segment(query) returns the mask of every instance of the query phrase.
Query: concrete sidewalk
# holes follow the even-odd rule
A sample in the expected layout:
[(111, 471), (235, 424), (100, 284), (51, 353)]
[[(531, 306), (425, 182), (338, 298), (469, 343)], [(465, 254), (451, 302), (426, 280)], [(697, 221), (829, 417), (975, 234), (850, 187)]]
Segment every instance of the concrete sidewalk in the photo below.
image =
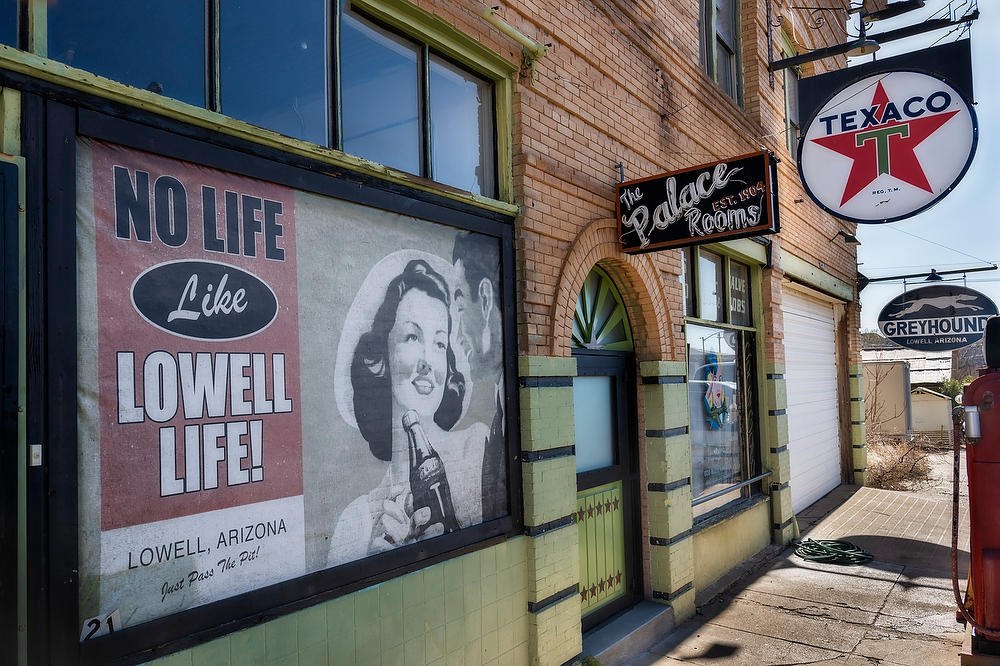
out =
[[(874, 554), (874, 560), (865, 566), (843, 566), (816, 564), (797, 557), (790, 548), (763, 554), (734, 580), (721, 582), (725, 590), (651, 649), (628, 662), (630, 666), (681, 664), (746, 665), (806, 664), (931, 666), (958, 663), (965, 628), (956, 622), (950, 570), (951, 500), (941, 496), (841, 486), (798, 516), (802, 538), (846, 540)], [(960, 588), (964, 590), (968, 559), (967, 502), (961, 502), (959, 545)]]

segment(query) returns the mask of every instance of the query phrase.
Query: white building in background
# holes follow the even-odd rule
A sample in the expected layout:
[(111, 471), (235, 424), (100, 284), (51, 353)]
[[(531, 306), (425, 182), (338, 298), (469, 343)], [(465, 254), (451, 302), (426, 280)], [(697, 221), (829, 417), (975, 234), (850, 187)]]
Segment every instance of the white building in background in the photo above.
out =
[(946, 395), (923, 387), (913, 388), (910, 394), (913, 434), (926, 437), (928, 442), (943, 445), (951, 444), (952, 424), (952, 410), (957, 403)]
[(862, 363), (902, 361), (908, 363), (910, 384), (914, 387), (925, 387), (934, 388), (952, 377), (952, 354), (951, 350), (930, 352), (913, 350), (895, 345), (891, 347), (862, 348)]

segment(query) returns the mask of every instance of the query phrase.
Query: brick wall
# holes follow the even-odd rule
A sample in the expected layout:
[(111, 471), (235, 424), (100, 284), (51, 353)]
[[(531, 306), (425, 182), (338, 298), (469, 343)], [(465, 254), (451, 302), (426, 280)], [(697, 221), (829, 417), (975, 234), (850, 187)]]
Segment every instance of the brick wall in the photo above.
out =
[[(514, 156), (515, 200), (524, 210), (518, 222), (519, 346), (528, 355), (568, 355), (572, 306), (585, 276), (597, 261), (620, 264), (623, 281), (645, 284), (648, 298), (631, 310), (637, 335), (654, 339), (644, 344), (645, 359), (683, 359), (679, 322), (647, 310), (681, 313), (680, 262), (677, 251), (657, 252), (635, 261), (616, 252), (615, 187), (621, 162), (628, 180), (769, 148), (780, 158), (779, 179), (782, 248), (851, 284), (856, 270), (854, 247), (828, 240), (841, 229), (853, 232), (855, 226), (835, 219), (814, 205), (800, 185), (794, 157), (785, 147), (783, 75), (769, 76), (766, 8), (764, 0), (743, 0), (741, 7), (743, 94), (742, 109), (702, 72), (699, 62), (698, 3), (678, 0), (659, 1), (567, 3), (556, 0), (520, 0), (501, 5), (498, 14), (520, 32), (552, 47), (535, 65), (534, 83), (523, 70), (514, 91)], [(843, 11), (812, 12), (792, 8), (792, 0), (772, 0), (773, 22), (782, 17), (782, 26), (771, 30), (774, 58), (780, 57), (782, 28), (802, 51), (843, 41)], [(514, 62), (520, 61), (519, 46), (481, 19), (479, 3), (419, 0), (416, 4), (438, 15)], [(579, 246), (597, 225), (612, 246), (606, 252), (581, 252)], [(844, 67), (843, 57), (814, 62), (802, 68), (804, 76)], [(848, 7), (843, 0), (828, 3), (831, 10)], [(820, 29), (812, 29), (818, 18), (824, 19)]]
[[(514, 159), (515, 199), (522, 209), (516, 233), (519, 349), (522, 356), (568, 357), (576, 297), (590, 269), (599, 263), (617, 284), (630, 314), (638, 358), (643, 361), (685, 361), (680, 251), (665, 251), (629, 257), (619, 253), (614, 198), (620, 163), (628, 180), (769, 148), (780, 158), (778, 187), (782, 231), (773, 241), (773, 266), (763, 272), (761, 291), (764, 302), (764, 371), (780, 378), (784, 368), (781, 249), (852, 285), (856, 270), (855, 247), (829, 241), (839, 230), (854, 231), (854, 226), (835, 219), (814, 205), (800, 184), (794, 155), (786, 148), (783, 77), (768, 71), (768, 19), (764, 0), (742, 0), (741, 11), (742, 107), (703, 74), (700, 64), (698, 2), (652, 1), (567, 3), (556, 0), (526, 0), (502, 5), (498, 14), (522, 33), (552, 47), (535, 65), (533, 82), (522, 72), (514, 97)], [(663, 496), (691, 491), (674, 485), (685, 467), (676, 463), (661, 471), (661, 463), (669, 458), (645, 435), (652, 418), (663, 420), (660, 390), (642, 396), (639, 445), (647, 460), (641, 484), (660, 482), (666, 492), (643, 493), (642, 524), (646, 594), (682, 602), (682, 615), (690, 611), (692, 572), (687, 570), (691, 545), (678, 537), (690, 522), (690, 501), (685, 516), (671, 515)], [(773, 0), (773, 23), (781, 16), (784, 29), (802, 51), (836, 43), (846, 38), (839, 24), (847, 14), (793, 9), (791, 0)], [(784, 485), (772, 500), (773, 539), (786, 542), (792, 532), (788, 485), (787, 426), (782, 416), (767, 420), (765, 449), (783, 450), (765, 461)], [(526, 469), (526, 522), (541, 522), (564, 510), (554, 496), (529, 500), (527, 493), (536, 471)], [(847, 346), (853, 363), (859, 354), (856, 336), (859, 308), (852, 303), (847, 310)], [(458, 16), (477, 35), (476, 20), (466, 23), (467, 4), (425, 3), (436, 12)], [(783, 379), (769, 380), (766, 409), (781, 411), (784, 401)], [(525, 441), (542, 449), (549, 434), (539, 426), (522, 424)], [(843, 58), (812, 63), (803, 68), (804, 77), (845, 66)], [(508, 44), (489, 27), (482, 36), (485, 44)], [(772, 30), (773, 58), (780, 58), (780, 27)], [(552, 513), (535, 517), (534, 501), (540, 501)], [(687, 422), (687, 413), (667, 420), (679, 426)], [(846, 9), (846, 1), (828, 2), (830, 10)], [(532, 409), (528, 418), (559, 412)], [(552, 434), (551, 447), (565, 441), (563, 434)], [(561, 479), (568, 471), (557, 467), (552, 473)], [(664, 545), (650, 548), (650, 538)], [(819, 16), (825, 24), (814, 30)]]
[[(780, 156), (779, 181), (783, 247), (844, 281), (854, 281), (855, 259), (853, 248), (828, 241), (839, 229), (854, 229), (815, 207), (800, 186), (794, 160), (785, 147), (782, 77), (777, 75), (772, 88), (767, 70), (768, 55), (765, 2), (750, 0), (742, 2), (744, 106), (740, 108), (702, 73), (699, 63), (697, 2), (619, 2), (567, 3), (543, 0), (506, 3), (498, 13), (523, 34), (552, 45), (547, 55), (536, 63), (534, 84), (523, 75), (516, 86), (514, 151), (516, 201), (523, 207), (518, 233), (519, 339), (522, 354), (568, 355), (571, 308), (584, 277), (596, 261), (577, 247), (592, 225), (600, 225), (616, 242), (614, 187), (621, 161), (627, 180), (768, 148)], [(613, 251), (596, 259), (618, 258), (625, 280), (644, 283), (651, 301), (629, 312), (642, 320), (648, 307), (681, 312), (678, 252), (658, 252), (634, 263)], [(774, 14), (788, 16), (786, 25), (805, 49), (840, 41), (837, 14), (825, 12), (826, 24), (821, 30), (809, 30), (807, 11), (790, 9), (788, 0), (774, 1)], [(514, 58), (509, 41), (476, 17), (464, 3), (417, 3), (448, 18), (495, 49)], [(681, 359), (679, 328), (663, 330), (664, 317), (658, 316), (660, 338), (671, 342), (662, 349), (647, 342), (648, 359)], [(833, 59), (813, 66), (815, 73), (844, 64)], [(638, 335), (654, 336), (647, 321), (636, 327)], [(780, 29), (773, 30), (777, 50)]]

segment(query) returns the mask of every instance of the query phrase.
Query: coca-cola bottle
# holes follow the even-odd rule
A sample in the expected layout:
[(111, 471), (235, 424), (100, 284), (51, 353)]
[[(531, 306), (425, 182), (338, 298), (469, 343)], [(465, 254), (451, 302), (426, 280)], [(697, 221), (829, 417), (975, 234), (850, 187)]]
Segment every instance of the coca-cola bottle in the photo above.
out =
[(412, 409), (402, 415), (402, 424), (407, 434), (410, 466), (410, 490), (412, 494), (414, 511), (426, 506), (431, 510), (431, 516), (428, 525), (442, 523), (445, 533), (457, 530), (459, 527), (443, 462), (430, 443), (420, 423), (418, 414)]

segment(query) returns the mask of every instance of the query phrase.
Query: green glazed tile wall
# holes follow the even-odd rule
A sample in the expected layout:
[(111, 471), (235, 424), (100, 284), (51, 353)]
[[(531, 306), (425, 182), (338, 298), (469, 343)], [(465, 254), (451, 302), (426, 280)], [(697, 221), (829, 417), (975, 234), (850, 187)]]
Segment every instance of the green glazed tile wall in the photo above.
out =
[(529, 663), (529, 615), (527, 609), (527, 538), (520, 537), (498, 545), (471, 553), (272, 621), (151, 662), (157, 666), (333, 666), (346, 665), (383, 666), (492, 664), (513, 666)]

